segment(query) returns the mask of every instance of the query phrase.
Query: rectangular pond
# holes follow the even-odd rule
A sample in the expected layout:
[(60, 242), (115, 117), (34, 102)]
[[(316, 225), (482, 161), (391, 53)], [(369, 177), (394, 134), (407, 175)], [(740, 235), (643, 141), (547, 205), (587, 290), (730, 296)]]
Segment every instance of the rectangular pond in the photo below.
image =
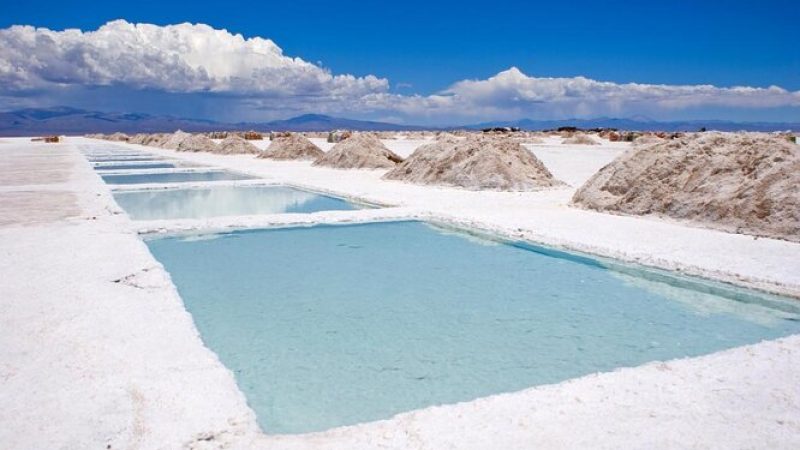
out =
[(221, 186), (212, 188), (154, 190), (115, 192), (114, 197), (117, 203), (135, 220), (180, 219), (193, 219), (220, 216), (290, 213), (307, 213), (334, 210), (352, 210), (360, 207), (341, 199), (283, 186)]
[(398, 413), (434, 405), (460, 402), (656, 360), (695, 356), (800, 332), (795, 301), (680, 278), (636, 276), (636, 268), (623, 272), (608, 269), (610, 263), (536, 246), (490, 240), (414, 221), (340, 226), (323, 226), (247, 231), (216, 235), (172, 237), (148, 240), (150, 250), (169, 272), (206, 343), (232, 372), (266, 433), (300, 433), (388, 418)]
[(243, 174), (227, 171), (199, 171), (197, 172), (180, 172), (160, 173), (138, 174), (115, 174), (101, 175), (101, 178), (108, 184), (124, 185), (131, 184), (169, 183), (192, 182), (201, 182), (231, 180), (241, 180), (254, 179), (255, 177)]
[(132, 170), (162, 169), (171, 168), (177, 168), (175, 163), (159, 161), (149, 161), (134, 162), (132, 163), (122, 163), (116, 162), (112, 164), (96, 164), (93, 168), (98, 171)]
[(151, 161), (163, 159), (153, 155), (138, 155), (134, 156), (132, 155), (130, 156), (107, 156), (87, 157), (87, 160), (92, 163), (104, 163), (127, 162), (142, 162)]

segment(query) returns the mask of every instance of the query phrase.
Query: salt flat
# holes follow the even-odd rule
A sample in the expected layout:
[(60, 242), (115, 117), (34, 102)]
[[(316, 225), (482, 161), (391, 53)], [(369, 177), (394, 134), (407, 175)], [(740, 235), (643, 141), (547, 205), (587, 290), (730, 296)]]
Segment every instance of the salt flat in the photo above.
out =
[[(553, 173), (572, 186), (531, 193), (471, 192), (457, 189), (425, 187), (379, 180), (384, 171), (347, 171), (310, 167), (310, 163), (270, 161), (241, 156), (188, 153), (123, 144), (112, 144), (263, 176), (268, 182), (283, 183), (394, 206), (386, 209), (261, 217), (220, 218), (207, 221), (161, 221), (133, 224), (114, 203), (108, 188), (78, 153), (78, 146), (110, 144), (77, 138), (47, 148), (58, 149), (56, 169), (39, 156), (42, 145), (11, 138), (0, 144), (0, 170), (9, 170), (8, 161), (21, 157), (30, 165), (42, 164), (41, 175), (2, 186), (0, 193), (58, 191), (75, 202), (59, 214), (34, 221), (8, 221), (0, 226), (0, 268), (5, 276), (0, 286), (0, 441), (10, 448), (255, 448), (538, 448), (597, 447), (797, 448), (800, 444), (800, 388), (793, 379), (800, 369), (800, 337), (794, 336), (692, 359), (655, 363), (457, 404), (404, 413), (388, 420), (298, 436), (264, 436), (230, 373), (204, 345), (169, 278), (135, 233), (141, 229), (166, 232), (189, 229), (232, 228), (293, 222), (389, 220), (404, 217), (433, 217), (534, 241), (713, 278), (800, 297), (800, 244), (724, 233), (660, 219), (613, 216), (570, 208), (567, 204), (576, 186), (626, 148), (623, 144), (598, 147), (562, 146), (552, 143), (529, 146)], [(15, 216), (32, 207), (49, 208), (41, 194), (21, 203), (0, 199), (3, 215)], [(401, 154), (410, 152), (415, 143), (387, 140), (389, 148)]]

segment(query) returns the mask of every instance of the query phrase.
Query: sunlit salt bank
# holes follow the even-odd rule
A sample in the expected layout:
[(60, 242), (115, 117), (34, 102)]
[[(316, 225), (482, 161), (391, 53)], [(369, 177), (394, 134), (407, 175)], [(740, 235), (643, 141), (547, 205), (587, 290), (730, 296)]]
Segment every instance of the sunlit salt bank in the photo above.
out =
[(526, 244), (497, 241), (412, 221), (355, 225), (302, 227), (150, 239), (147, 246), (169, 272), (206, 343), (232, 371), (266, 433), (302, 433), (387, 418), (397, 413), (439, 404), (448, 404), (652, 361), (699, 355), (800, 332), (800, 310), (789, 300), (750, 292)]
[(182, 219), (193, 219), (220, 216), (291, 213), (308, 213), (320, 211), (349, 210), (365, 207), (341, 199), (284, 186), (220, 186), (211, 188), (152, 190), (116, 192), (113, 196), (117, 202), (134, 220)]
[(106, 183), (114, 185), (139, 184), (149, 184), (195, 182), (223, 181), (244, 180), (253, 179), (254, 177), (247, 175), (230, 171), (222, 170), (216, 171), (175, 172), (159, 173), (114, 174), (101, 175), (101, 177)]

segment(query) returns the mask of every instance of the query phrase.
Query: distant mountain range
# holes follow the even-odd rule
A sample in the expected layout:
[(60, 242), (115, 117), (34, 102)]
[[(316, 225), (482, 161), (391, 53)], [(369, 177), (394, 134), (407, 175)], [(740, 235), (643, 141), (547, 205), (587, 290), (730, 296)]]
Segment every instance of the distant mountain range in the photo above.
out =
[(279, 120), (258, 124), (249, 124), (259, 130), (278, 131), (327, 131), (339, 129), (343, 130), (376, 131), (425, 130), (430, 128), (419, 126), (401, 125), (384, 122), (368, 121), (340, 118), (316, 114), (307, 114), (284, 120)]
[(723, 131), (782, 131), (787, 130), (800, 131), (800, 124), (794, 123), (733, 122), (727, 121), (686, 121), (660, 122), (641, 117), (628, 119), (610, 118), (585, 119), (497, 121), (470, 125), (445, 127), (430, 127), (402, 125), (383, 122), (348, 119), (316, 114), (307, 114), (288, 119), (259, 123), (229, 123), (135, 113), (114, 113), (91, 111), (67, 107), (57, 107), (42, 109), (25, 109), (0, 113), (0, 136), (19, 136), (53, 134), (113, 133), (118, 131), (126, 133), (147, 132), (171, 132), (179, 129), (190, 132), (236, 130), (281, 131), (325, 131), (339, 129), (366, 131), (394, 131), (462, 129), (477, 129), (501, 126), (518, 127), (525, 130), (540, 130), (571, 126), (582, 128), (615, 128), (623, 130), (659, 131), (695, 131), (701, 128)]
[(208, 131), (218, 129), (220, 125), (210, 121), (193, 120), (133, 113), (110, 113), (84, 110), (67, 107), (58, 107), (43, 109), (26, 109), (0, 113), (0, 135), (7, 136), (21, 135), (54, 134), (110, 133), (118, 131), (127, 133), (134, 132), (148, 132), (171, 131), (182, 129), (189, 131)]
[(73, 134), (100, 133), (172, 132), (179, 129), (190, 132), (242, 130), (275, 131), (325, 131), (339, 129), (374, 131), (407, 130), (421, 130), (425, 127), (399, 125), (381, 122), (347, 119), (315, 114), (303, 115), (289, 119), (258, 123), (229, 123), (135, 113), (113, 113), (90, 111), (67, 107), (57, 107), (44, 109), (26, 109), (0, 113), (0, 136), (21, 136), (45, 134)]

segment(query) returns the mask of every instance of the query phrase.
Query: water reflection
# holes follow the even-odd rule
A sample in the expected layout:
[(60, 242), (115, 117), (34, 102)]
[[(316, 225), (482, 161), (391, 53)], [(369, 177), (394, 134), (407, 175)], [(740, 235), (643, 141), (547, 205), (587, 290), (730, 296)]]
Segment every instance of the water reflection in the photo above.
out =
[(99, 164), (94, 166), (94, 169), (98, 171), (127, 170), (136, 170), (157, 169), (176, 168), (175, 164), (163, 162), (141, 162), (143, 163), (125, 164)]
[(180, 172), (136, 174), (110, 174), (101, 176), (106, 183), (113, 184), (138, 184), (161, 183), (199, 182), (233, 180), (244, 180), (254, 178), (249, 176), (232, 172), (224, 171), (208, 171), (204, 172)]
[(184, 189), (149, 191), (119, 192), (114, 194), (116, 201), (134, 220), (183, 219), (193, 219), (220, 216), (290, 213), (305, 213), (330, 210), (353, 210), (355, 206), (343, 200), (316, 194), (283, 186), (250, 187), (238, 186), (227, 186), (203, 189)]

